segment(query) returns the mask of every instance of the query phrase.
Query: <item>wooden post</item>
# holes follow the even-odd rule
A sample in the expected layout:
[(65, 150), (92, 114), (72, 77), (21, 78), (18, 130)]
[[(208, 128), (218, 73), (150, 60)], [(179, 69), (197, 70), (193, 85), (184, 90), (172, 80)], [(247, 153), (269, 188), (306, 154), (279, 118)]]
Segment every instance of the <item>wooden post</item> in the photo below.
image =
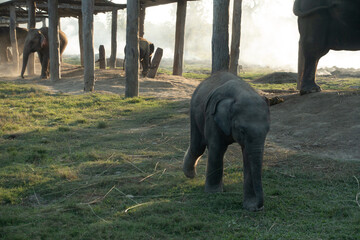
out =
[(15, 71), (18, 72), (19, 70), (19, 57), (17, 40), (16, 33), (16, 17), (15, 6), (11, 5), (10, 8), (10, 26), (9, 28), (10, 38), (12, 49), (12, 54)]
[[(32, 29), (30, 28), (35, 28), (36, 23), (35, 14), (35, 10), (36, 6), (34, 0), (27, 0), (28, 14), (28, 30)], [(27, 67), (27, 71), (28, 75), (34, 75), (35, 71), (34, 56), (34, 54), (33, 53), (29, 54), (29, 55)]]
[(126, 72), (125, 97), (137, 97), (139, 94), (138, 71), (139, 63), (139, 54), (138, 31), (138, 26), (139, 4), (139, 0), (127, 0), (127, 16), (126, 39), (126, 52), (125, 50), (126, 58)]
[(109, 65), (111, 69), (114, 69), (116, 65), (116, 60), (117, 42), (117, 11), (115, 8), (112, 12), (112, 20), (111, 37), (111, 54), (110, 58)]
[(140, 8), (139, 21), (139, 37), (143, 37), (144, 35), (144, 25), (145, 21), (146, 7), (141, 6)]
[(100, 45), (99, 50), (99, 61), (100, 69), (106, 69), (106, 58), (104, 45)]
[(237, 76), (238, 72), (238, 63), (240, 51), (239, 46), (240, 48), (241, 29), (241, 25), (242, 5), (242, 0), (234, 0), (233, 11), (232, 32), (231, 47), (230, 60), (229, 71)]
[(162, 58), (163, 54), (163, 49), (158, 47), (153, 58), (150, 69), (147, 75), (147, 77), (151, 78), (155, 78), (156, 74)]
[(213, 0), (213, 24), (212, 47), (212, 73), (223, 70), (226, 71), (229, 69), (229, 48), (228, 44), (229, 40), (228, 26), (229, 20), (229, 0)]
[(46, 27), (46, 19), (44, 17), (42, 20), (42, 27)]
[(175, 39), (174, 61), (173, 66), (173, 75), (177, 75), (182, 76), (183, 68), (183, 62), (184, 42), (185, 28), (186, 14), (187, 0), (179, 0), (177, 6), (176, 30)]
[(60, 61), (60, 48), (59, 31), (59, 27), (58, 4), (58, 0), (48, 0), (48, 10), (49, 26), (48, 31), (49, 45), (50, 73), (50, 77), (52, 82), (55, 82), (61, 79), (60, 66), (61, 66)]
[(84, 66), (84, 59), (83, 42), (83, 18), (81, 14), (79, 17), (78, 15), (78, 28), (79, 42), (80, 54), (80, 58), (81, 66)]
[(84, 61), (84, 91), (94, 91), (95, 80), (94, 69), (95, 65), (94, 56), (93, 33), (93, 22), (94, 4), (94, 0), (89, 0), (85, 1), (81, 1), (82, 6), (83, 28), (83, 39)]

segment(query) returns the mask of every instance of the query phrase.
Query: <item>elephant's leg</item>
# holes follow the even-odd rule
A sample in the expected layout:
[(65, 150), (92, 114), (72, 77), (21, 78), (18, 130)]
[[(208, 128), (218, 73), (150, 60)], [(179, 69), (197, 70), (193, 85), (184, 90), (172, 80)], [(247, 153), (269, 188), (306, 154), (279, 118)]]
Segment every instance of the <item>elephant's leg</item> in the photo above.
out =
[(261, 178), (262, 166), (262, 159), (263, 151), (261, 150), (255, 151), (249, 154), (248, 152), (244, 151), (243, 147), (243, 161), (244, 183), (243, 189), (244, 195), (243, 207), (250, 211), (258, 211), (263, 209), (263, 202), (264, 204), (263, 195), (262, 182)]
[(49, 66), (49, 60), (48, 56), (44, 55), (43, 55), (41, 63), (42, 67), (41, 74), (41, 78), (43, 79), (47, 79), (49, 74), (49, 70), (48, 72)]
[(185, 154), (183, 164), (183, 171), (186, 177), (190, 178), (194, 178), (196, 174), (196, 165), (198, 161), (204, 152), (206, 147), (201, 133), (197, 127), (194, 123), (191, 123), (191, 129), (190, 144)]
[(213, 139), (209, 139), (208, 150), (208, 159), (206, 175), (205, 192), (213, 193), (216, 192), (222, 192), (223, 190), (223, 184), (222, 180), (223, 174), (223, 158), (225, 153), (227, 149), (227, 145), (224, 144), (221, 138), (211, 138)]
[(310, 93), (319, 92), (321, 91), (321, 88), (315, 82), (315, 80), (316, 70), (319, 58), (317, 57), (311, 56), (307, 56), (305, 57), (304, 66), (304, 73), (302, 78), (301, 81), (300, 93), (301, 95)]

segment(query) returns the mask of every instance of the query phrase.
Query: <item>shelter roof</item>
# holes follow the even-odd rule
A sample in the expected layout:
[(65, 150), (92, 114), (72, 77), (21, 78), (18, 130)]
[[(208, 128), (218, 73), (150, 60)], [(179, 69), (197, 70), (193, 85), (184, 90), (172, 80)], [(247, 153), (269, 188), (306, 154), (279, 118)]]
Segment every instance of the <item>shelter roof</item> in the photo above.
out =
[[(176, 3), (179, 1), (177, 0), (140, 0), (141, 5), (145, 7), (148, 7), (160, 5), (172, 3)], [(190, 1), (198, 1), (196, 0), (187, 0)]]
[[(59, 17), (76, 17), (81, 15), (81, 0), (59, 0)], [(11, 5), (15, 5), (17, 14), (17, 17), (23, 18), (27, 18), (27, 7), (26, 0), (9, 0), (5, 1), (0, 1), (0, 16), (9, 16), (9, 8)], [(126, 4), (117, 4), (112, 2), (108, 0), (95, 0), (94, 14), (108, 12), (114, 9), (122, 9), (126, 8)], [(35, 0), (36, 4), (36, 17), (47, 17), (47, 0)]]

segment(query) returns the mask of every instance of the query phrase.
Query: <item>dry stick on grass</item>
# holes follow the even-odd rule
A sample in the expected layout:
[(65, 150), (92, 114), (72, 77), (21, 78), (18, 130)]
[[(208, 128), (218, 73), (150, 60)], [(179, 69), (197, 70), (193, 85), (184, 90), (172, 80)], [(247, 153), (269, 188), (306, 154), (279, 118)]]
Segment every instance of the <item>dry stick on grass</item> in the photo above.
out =
[(87, 203), (84, 203), (88, 205), (96, 203), (100, 201), (101, 201), (106, 198), (106, 196), (115, 188), (115, 184), (103, 197), (100, 197), (94, 200)]
[(34, 195), (37, 201), (38, 205), (40, 205), (40, 202), (35, 191), (34, 186), (33, 189)]
[[(360, 193), (359, 191), (356, 195), (355, 200), (357, 204), (359, 207), (360, 208), (359, 198), (360, 194)], [(352, 176), (356, 179), (358, 185), (358, 189), (360, 189), (360, 183), (357, 177), (356, 176)]]
[(101, 220), (107, 223), (109, 223), (109, 221), (108, 221), (96, 214), (92, 207), (91, 208), (90, 204), (87, 204), (91, 210), (93, 214)]

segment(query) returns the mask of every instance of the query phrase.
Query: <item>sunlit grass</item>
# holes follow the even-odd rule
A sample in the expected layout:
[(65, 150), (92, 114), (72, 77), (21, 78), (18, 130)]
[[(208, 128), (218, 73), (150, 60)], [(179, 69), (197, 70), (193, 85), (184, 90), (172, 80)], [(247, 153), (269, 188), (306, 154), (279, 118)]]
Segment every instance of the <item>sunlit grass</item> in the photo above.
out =
[[(265, 210), (256, 214), (242, 210), (242, 165), (240, 148), (234, 145), (230, 147), (225, 157), (224, 185), (226, 191), (221, 194), (204, 194), (206, 153), (197, 168), (198, 176), (192, 180), (185, 178), (181, 170), (182, 158), (189, 142), (189, 101), (175, 102), (150, 98), (125, 99), (120, 95), (88, 94), (78, 95), (50, 94), (34, 86), (0, 83), (0, 238), (7, 239), (212, 239), (359, 239), (360, 212), (354, 196), (360, 191), (356, 179), (360, 179), (360, 167), (358, 162), (340, 162), (294, 152), (290, 153), (279, 149), (265, 154), (263, 177), (265, 196)], [(277, 145), (269, 142), (274, 150)]]

